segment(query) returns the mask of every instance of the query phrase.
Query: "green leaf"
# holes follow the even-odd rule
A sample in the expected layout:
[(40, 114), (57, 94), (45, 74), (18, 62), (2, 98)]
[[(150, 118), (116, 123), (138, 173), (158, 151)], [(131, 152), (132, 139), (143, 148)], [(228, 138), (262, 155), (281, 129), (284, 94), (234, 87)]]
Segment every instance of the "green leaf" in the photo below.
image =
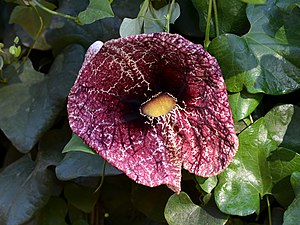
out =
[[(277, 145), (283, 144), (282, 143), (285, 137), (287, 130), (288, 129), (293, 117), (295, 110), (295, 109), (299, 108), (289, 104), (285, 104), (283, 105), (279, 105), (275, 107), (265, 115), (264, 119), (267, 125), (268, 131), (268, 135), (271, 140), (275, 141)], [(296, 130), (292, 131), (296, 133)]]
[(140, 211), (148, 217), (156, 221), (161, 222), (165, 222), (164, 213), (164, 209), (167, 202), (169, 198), (173, 193), (172, 191), (165, 186), (161, 186), (153, 188), (148, 187), (140, 185), (133, 185), (132, 191), (132, 195), (131, 197), (133, 205)]
[(291, 186), (290, 182), (290, 178), (291, 174), (295, 171), (300, 171), (300, 155), (288, 149), (280, 147), (276, 151), (272, 152), (272, 154), (268, 159), (270, 170), (272, 177), (272, 181), (274, 184), (272, 191), (272, 193), (278, 202), (284, 206), (288, 206), (292, 201), (295, 196), (294, 195)]
[(146, 14), (149, 9), (149, 0), (145, 0), (141, 6), (141, 7), (137, 16), (137, 18), (132, 19), (128, 18), (124, 18), (120, 26), (119, 32), (121, 37), (123, 37), (138, 34), (142, 33), (143, 30), (144, 18)]
[[(264, 116), (258, 120), (253, 124), (239, 134), (239, 150), (233, 161), (225, 171), (219, 175), (219, 183), (215, 190), (215, 199), (218, 206), (222, 212), (233, 215), (245, 216), (258, 211), (260, 206), (260, 197), (270, 193), (273, 185), (272, 180), (279, 180), (290, 173), (291, 169), (287, 167), (284, 171), (280, 171), (281, 166), (277, 169), (272, 167), (277, 163), (274, 159), (272, 162), (268, 158), (271, 152), (275, 150), (283, 141), (293, 115), (294, 109), (294, 105), (280, 105), (275, 107)], [(294, 162), (288, 162), (293, 166)], [(285, 163), (280, 161), (278, 164)]]
[(277, 1), (269, 0), (266, 5), (248, 5), (247, 10), (247, 15), (251, 25), (250, 31), (245, 35), (240, 37), (230, 34), (222, 35), (214, 39), (210, 45), (209, 50), (219, 61), (225, 80), (227, 87), (230, 92), (240, 92), (245, 85), (248, 92), (253, 93), (257, 93), (261, 92), (274, 95), (289, 93), (296, 90), (300, 87), (300, 78), (298, 75), (300, 72), (300, 31), (300, 11), (297, 7), (293, 13), (279, 7), (276, 5), (285, 1), (283, 0)]
[(233, 116), (234, 121), (238, 121), (245, 118), (251, 114), (256, 108), (261, 101), (263, 96), (263, 94), (251, 94), (246, 92), (246, 91), (236, 93), (228, 95), (228, 98)]
[(87, 221), (82, 220), (78, 220), (73, 223), (71, 224), (74, 225), (89, 225)]
[[(31, 38), (35, 38), (40, 28), (41, 24), (39, 17), (39, 16), (33, 7), (18, 5), (13, 10), (11, 14), (9, 23), (12, 24), (14, 23), (20, 25), (27, 33)], [(45, 20), (49, 21), (51, 19), (51, 15), (47, 13), (48, 14), (44, 14), (45, 16)]]
[(22, 224), (28, 220), (41, 208), (45, 205), (49, 198), (51, 193), (53, 184), (52, 175), (49, 170), (40, 170), (38, 165), (31, 160), (28, 156), (24, 156), (7, 167), (0, 175), (0, 190), (2, 194), (0, 200), (0, 224), (13, 225), (17, 225)]
[[(124, 19), (120, 27), (120, 36), (123, 37), (143, 33), (147, 33), (162, 32), (167, 30), (168, 22), (173, 24), (180, 14), (180, 7), (178, 3), (173, 4), (171, 11), (171, 15), (168, 15), (169, 11), (169, 5), (166, 5), (158, 10), (153, 7), (151, 2), (150, 4), (148, 0), (143, 3), (137, 18), (132, 19), (128, 18)], [(171, 16), (169, 20), (166, 19), (167, 16)]]
[[(123, 17), (132, 17), (136, 16), (139, 9), (139, 3), (141, 0), (132, 1), (130, 0), (114, 0), (112, 4), (112, 8), (116, 15), (112, 18), (108, 18), (104, 20), (99, 20), (91, 24), (84, 26), (80, 26), (71, 21), (66, 20), (62, 18), (53, 22), (52, 26), (54, 29), (50, 30), (50, 34), (48, 34), (48, 38), (49, 42), (59, 46), (54, 47), (59, 49), (68, 42), (72, 42), (81, 43), (87, 47), (93, 42), (101, 37), (101, 41), (105, 42), (106, 41), (115, 38), (119, 38), (119, 28)], [(82, 7), (82, 1), (73, 0), (69, 1), (64, 1), (60, 8), (61, 12), (68, 14), (72, 14), (73, 10), (80, 11)]]
[[(166, 31), (167, 22), (166, 17), (168, 14), (169, 9), (169, 5), (167, 5), (157, 10), (151, 7), (148, 9), (145, 15), (144, 24), (144, 33), (148, 33), (161, 32)], [(171, 10), (170, 24), (174, 24), (175, 20), (180, 16), (180, 7), (178, 3), (174, 3), (173, 8)]]
[(212, 191), (216, 186), (218, 182), (217, 176), (209, 177), (210, 178), (205, 178), (197, 176), (195, 177), (200, 187), (207, 193), (211, 193)]
[[(13, 23), (17, 25), (15, 28), (18, 32), (18, 36), (20, 36), (22, 43), (29, 47), (32, 42), (32, 40), (37, 39), (34, 44), (35, 49), (37, 47), (43, 50), (46, 50), (50, 48), (48, 44), (45, 39), (45, 33), (48, 28), (50, 24), (52, 19), (52, 15), (50, 13), (46, 12), (38, 7), (35, 10), (35, 8), (22, 5), (17, 5), (13, 10), (10, 17), (9, 23)], [(45, 1), (40, 1), (44, 6), (50, 9), (54, 9), (55, 5)], [(24, 43), (24, 37), (28, 36), (31, 40), (29, 45), (26, 40)], [(41, 35), (38, 36), (40, 28), (41, 30)], [(41, 20), (42, 22), (44, 24), (41, 24)]]
[[(26, 82), (8, 85), (0, 89), (0, 127), (13, 144), (23, 153), (29, 152), (39, 139), (52, 125), (58, 115), (65, 105), (66, 97), (75, 79), (82, 61), (83, 59), (84, 51), (82, 47), (78, 45), (73, 45), (64, 49), (62, 53), (56, 57), (48, 75), (44, 79), (37, 82), (26, 81)], [(25, 68), (20, 76), (25, 77), (22, 73), (26, 72), (27, 69), (32, 70), (32, 68)]]
[(240, 0), (243, 2), (253, 4), (265, 4), (267, 0)]
[(286, 208), (291, 204), (295, 197), (292, 186), (290, 182), (290, 176), (287, 176), (279, 181), (273, 185), (272, 191), (272, 195), (276, 200), (282, 207)]
[(56, 166), (62, 161), (63, 157), (62, 150), (66, 144), (70, 136), (69, 135), (69, 131), (68, 133), (65, 129), (57, 130), (55, 129), (48, 132), (39, 140), (38, 147), (39, 152), (38, 153), (38, 158), (36, 159), (40, 159), (43, 163), (43, 167), (45, 168), (49, 166)]
[[(135, 17), (139, 10), (139, 4), (142, 0), (131, 1), (133, 0), (114, 0), (112, 3), (112, 8), (115, 13), (114, 17), (98, 20), (91, 24), (82, 26), (70, 20), (58, 16), (54, 16), (50, 24), (46, 26), (37, 42), (35, 42), (34, 48), (43, 50), (51, 48), (55, 55), (67, 46), (73, 43), (80, 44), (87, 48), (95, 41), (99, 39), (104, 42), (111, 39), (119, 37), (119, 28), (123, 18), (126, 17)], [(88, 1), (68, 0), (61, 0), (57, 2), (59, 5), (57, 12), (69, 15), (77, 15), (81, 12), (86, 9), (88, 5)], [(24, 45), (29, 46), (33, 45), (33, 40), (23, 30), (16, 26), (17, 34)]]
[[(70, 152), (66, 154), (63, 160), (56, 168), (56, 175), (58, 179), (63, 180), (71, 180), (80, 177), (89, 177), (102, 176), (102, 172), (104, 160), (100, 156), (82, 152), (77, 152), (73, 151), (75, 152)], [(122, 172), (113, 167), (107, 163), (105, 171), (105, 175), (115, 175), (122, 174)]]
[(292, 225), (299, 224), (300, 222), (299, 212), (300, 210), (300, 194), (299, 196), (300, 190), (300, 172), (296, 171), (298, 172), (294, 172), (291, 177), (291, 182), (295, 192), (296, 196), (296, 197), (292, 203), (287, 209), (284, 214), (284, 221), (283, 225)]
[(186, 193), (182, 192), (179, 194), (173, 194), (169, 199), (165, 208), (165, 217), (169, 225), (180, 225), (185, 224), (194, 225), (205, 224), (224, 225), (227, 220), (227, 216), (223, 214), (218, 211), (209, 211), (209, 210), (194, 204)]
[(228, 168), (224, 172), (219, 175), (219, 183), (215, 190), (215, 200), (220, 210), (227, 214), (245, 216), (259, 211), (260, 201), (260, 196), (264, 196), (266, 194), (271, 192), (271, 187), (272, 183), (270, 173), (266, 159), (269, 155), (270, 141), (268, 138), (268, 132), (262, 117), (252, 125), (239, 134), (239, 149), (234, 159)]
[(0, 71), (1, 71), (4, 65), (4, 60), (2, 56), (0, 54)]
[(174, 25), (175, 29), (179, 31), (179, 33), (181, 33), (186, 36), (198, 37), (199, 38), (203, 35), (203, 31), (200, 30), (198, 24), (198, 15), (197, 11), (193, 5), (191, 1), (181, 0), (177, 0), (178, 3), (180, 7), (181, 15), (176, 21)]
[[(285, 116), (287, 118), (291, 115), (290, 121), (287, 126), (287, 129), (284, 135), (284, 137), (282, 141), (281, 146), (294, 151), (300, 154), (300, 138), (299, 140), (300, 134), (300, 128), (299, 130), (300, 124), (300, 107), (297, 106), (287, 105), (289, 107), (285, 108), (282, 108), (282, 112), (281, 114), (283, 115), (281, 121), (284, 121)], [(276, 135), (276, 129), (274, 126), (274, 135)], [(275, 120), (273, 124), (276, 124)]]
[(79, 13), (78, 17), (79, 21), (83, 24), (89, 24), (94, 22), (97, 20), (109, 17), (113, 17), (114, 15), (110, 4), (108, 0), (90, 0), (88, 7), (83, 11)]
[(42, 225), (55, 225), (53, 224), (62, 225), (66, 225), (68, 224), (64, 221), (67, 215), (67, 205), (65, 201), (61, 198), (57, 197), (51, 197), (46, 206), (43, 207), (39, 212), (37, 216), (37, 224)]
[[(218, 14), (219, 28), (220, 34), (230, 33), (239, 34), (246, 32), (248, 27), (248, 23), (247, 18), (245, 14), (246, 4), (241, 2), (240, 0), (228, 0), (226, 1), (216, 1)], [(203, 37), (206, 29), (207, 19), (209, 0), (191, 0), (194, 6), (198, 12), (199, 18), (199, 23), (200, 31)], [(215, 20), (214, 15), (212, 15), (211, 24), (211, 29), (210, 36), (215, 36)]]
[(120, 36), (123, 37), (129, 36), (132, 35), (140, 34), (142, 31), (143, 23), (143, 19), (141, 18), (129, 19), (131, 18), (124, 18), (124, 19), (120, 27)]
[(65, 153), (75, 151), (79, 151), (91, 154), (96, 154), (96, 152), (90, 148), (84, 143), (82, 139), (77, 136), (74, 132), (71, 139), (64, 148), (62, 152), (63, 153)]
[(100, 192), (101, 196), (100, 197), (101, 201), (105, 207), (105, 224), (114, 225), (118, 225), (122, 224), (127, 225), (139, 225), (143, 224), (148, 225), (161, 225), (161, 223), (157, 223), (148, 218), (134, 207), (131, 200), (132, 185), (132, 181), (128, 177), (124, 175), (119, 175), (121, 176), (106, 177)]
[(78, 185), (74, 183), (69, 183), (65, 186), (64, 191), (64, 195), (66, 198), (69, 204), (73, 204), (72, 205), (86, 213), (91, 213), (98, 199), (99, 193), (100, 192), (95, 193), (95, 189)]

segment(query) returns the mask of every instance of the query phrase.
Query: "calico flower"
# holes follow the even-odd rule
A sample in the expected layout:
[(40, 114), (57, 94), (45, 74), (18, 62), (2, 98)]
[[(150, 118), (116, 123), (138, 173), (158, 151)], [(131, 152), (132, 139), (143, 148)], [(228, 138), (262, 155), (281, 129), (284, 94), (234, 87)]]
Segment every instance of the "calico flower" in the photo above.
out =
[(196, 175), (206, 177), (213, 176), (223, 171), (233, 159), (238, 147), (238, 142), (227, 97), (225, 84), (219, 67), (215, 58), (205, 51), (201, 45), (194, 44), (179, 35), (166, 33), (154, 33), (137, 35), (108, 41), (104, 44), (98, 41), (91, 45), (86, 54), (85, 60), (75, 83), (70, 92), (68, 99), (68, 107), (69, 121), (71, 129), (102, 157), (129, 177), (138, 183), (152, 187), (165, 184), (175, 192), (180, 192), (181, 172), (183, 168)]

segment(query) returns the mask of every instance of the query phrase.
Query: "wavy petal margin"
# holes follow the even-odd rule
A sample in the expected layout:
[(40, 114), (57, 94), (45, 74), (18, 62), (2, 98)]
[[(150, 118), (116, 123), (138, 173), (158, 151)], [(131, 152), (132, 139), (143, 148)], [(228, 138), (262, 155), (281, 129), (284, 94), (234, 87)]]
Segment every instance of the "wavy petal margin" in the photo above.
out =
[[(102, 157), (129, 177), (138, 183), (152, 187), (165, 184), (175, 192), (180, 192), (181, 174), (182, 167), (190, 172), (203, 177), (213, 176), (222, 172), (232, 160), (238, 149), (238, 141), (227, 97), (226, 87), (219, 67), (215, 58), (205, 51), (201, 45), (195, 44), (176, 34), (162, 33), (136, 35), (108, 41), (106, 43), (96, 42), (88, 49), (85, 60), (75, 83), (70, 92), (68, 99), (68, 107), (69, 121), (71, 129)], [(159, 92), (167, 92), (178, 99), (177, 104), (168, 114), (153, 118), (148, 118), (140, 114), (139, 108), (141, 104)]]

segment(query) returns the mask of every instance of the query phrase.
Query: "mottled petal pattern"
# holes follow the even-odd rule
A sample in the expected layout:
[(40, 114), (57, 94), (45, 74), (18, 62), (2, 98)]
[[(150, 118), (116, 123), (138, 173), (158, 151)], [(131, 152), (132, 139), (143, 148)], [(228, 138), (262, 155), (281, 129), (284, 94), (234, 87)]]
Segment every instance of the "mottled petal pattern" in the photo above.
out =
[[(137, 35), (108, 41), (107, 43), (96, 42), (87, 51), (85, 60), (76, 81), (69, 94), (68, 103), (69, 122), (72, 130), (100, 155), (111, 164), (126, 173), (128, 177), (143, 185), (154, 186), (165, 184), (176, 192), (180, 192), (181, 172), (182, 167), (192, 173), (206, 177), (218, 174), (227, 167), (232, 160), (238, 148), (238, 142), (227, 97), (225, 84), (219, 67), (215, 58), (211, 56), (201, 46), (193, 43), (176, 34), (160, 33)], [(159, 92), (168, 93), (178, 100), (176, 105), (168, 114), (157, 117), (151, 118), (140, 113), (140, 106)]]

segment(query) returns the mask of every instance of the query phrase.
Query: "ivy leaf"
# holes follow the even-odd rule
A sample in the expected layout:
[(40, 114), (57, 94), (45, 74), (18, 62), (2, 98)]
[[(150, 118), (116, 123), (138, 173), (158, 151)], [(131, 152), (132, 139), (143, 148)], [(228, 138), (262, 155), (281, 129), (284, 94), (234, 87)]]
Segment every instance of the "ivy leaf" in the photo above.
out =
[(216, 186), (218, 182), (217, 176), (215, 176), (207, 178), (202, 178), (204, 177), (195, 176), (196, 180), (201, 188), (207, 193), (211, 193), (212, 191)]
[(73, 133), (72, 137), (65, 147), (64, 148), (62, 152), (63, 153), (65, 153), (74, 151), (78, 151), (85, 152), (91, 154), (96, 154), (96, 152), (94, 151), (85, 144), (82, 139), (77, 136), (77, 135)]
[[(158, 10), (153, 7), (149, 0), (146, 0), (142, 5), (139, 13), (137, 18), (132, 19), (128, 18), (124, 18), (124, 19), (120, 27), (120, 36), (123, 37), (143, 33), (148, 33), (161, 32), (166, 31), (166, 27), (168, 22), (173, 24), (180, 14), (180, 7), (178, 3), (174, 3), (171, 11), (171, 15), (168, 15), (169, 11), (169, 5), (166, 5)], [(169, 20), (167, 20), (166, 16), (170, 16)]]
[[(9, 23), (12, 24), (14, 23), (20, 25), (27, 34), (32, 38), (36, 38), (38, 33), (41, 26), (41, 22), (40, 18), (42, 19), (44, 27), (41, 29), (45, 29), (50, 23), (52, 18), (52, 15), (38, 8), (30, 7), (22, 5), (17, 5), (13, 10), (10, 17)], [(46, 7), (50, 9), (54, 9), (56, 7), (53, 4), (43, 1), (43, 3)]]
[[(296, 106), (289, 105), (288, 104), (286, 108), (282, 107), (282, 113), (280, 114), (285, 115), (278, 121), (283, 121), (280, 123), (284, 123), (286, 120), (287, 125), (287, 129), (282, 140), (279, 140), (283, 142), (279, 145), (281, 146), (298, 153), (300, 154), (300, 138), (299, 140), (300, 132), (300, 128), (299, 130), (300, 124), (300, 107)], [(278, 132), (277, 128), (276, 130), (276, 125), (278, 122), (277, 123), (273, 123), (273, 128), (274, 132), (273, 133), (274, 137), (276, 136), (276, 132)], [(287, 118), (291, 117), (290, 119)], [(286, 118), (289, 120), (284, 119)]]
[(125, 36), (140, 34), (142, 32), (143, 22), (143, 18), (133, 18), (135, 19), (128, 18), (124, 18), (122, 23), (120, 27), (120, 36), (123, 37), (127, 37)]
[(70, 183), (65, 186), (64, 191), (64, 195), (66, 198), (69, 204), (73, 204), (72, 205), (86, 213), (91, 213), (98, 199), (99, 193), (100, 192), (95, 193), (95, 189), (78, 185), (74, 183)]
[(294, 172), (291, 177), (291, 182), (294, 189), (294, 191), (296, 195), (296, 197), (292, 203), (287, 209), (284, 214), (284, 221), (283, 225), (290, 225), (299, 224), (300, 222), (299, 214), (300, 208), (300, 181), (300, 172)]
[(90, 0), (88, 7), (83, 11), (79, 13), (78, 17), (79, 21), (83, 24), (90, 24), (96, 21), (97, 20), (109, 17), (113, 17), (114, 15), (110, 4), (108, 0)]
[[(28, 35), (31, 40), (37, 39), (34, 44), (34, 48), (38, 47), (39, 49), (44, 50), (48, 50), (51, 46), (46, 42), (44, 34), (48, 28), (51, 22), (52, 16), (50, 13), (46, 12), (38, 7), (35, 8), (22, 5), (17, 5), (13, 10), (10, 16), (9, 24), (17, 24), (16, 29), (22, 38), (22, 42), (24, 36)], [(45, 1), (40, 1), (44, 6), (52, 10), (55, 8), (55, 5)], [(24, 44), (29, 47), (30, 46), (29, 42)], [(40, 24), (42, 20), (43, 24)]]
[(119, 31), (121, 37), (123, 37), (138, 34), (142, 33), (144, 21), (144, 17), (149, 9), (149, 4), (150, 4), (149, 0), (145, 0), (141, 6), (140, 10), (136, 18), (130, 19), (132, 18), (124, 18), (123, 21), (120, 26)]
[[(222, 212), (233, 215), (245, 216), (259, 211), (260, 203), (260, 197), (271, 192), (273, 184), (273, 175), (275, 181), (279, 180), (289, 173), (293, 169), (285, 168), (285, 172), (280, 172), (280, 168), (273, 168), (276, 162), (272, 161), (268, 158), (271, 152), (275, 150), (283, 141), (292, 119), (295, 110), (293, 105), (279, 105), (270, 110), (266, 115), (258, 120), (253, 124), (239, 134), (240, 147), (233, 161), (225, 171), (219, 175), (219, 183), (215, 190), (215, 199), (218, 206)], [(284, 156), (281, 163), (284, 165)], [(295, 163), (289, 162), (291, 166)]]
[(267, 0), (240, 0), (243, 2), (250, 4), (265, 4)]
[[(220, 34), (231, 33), (238, 34), (246, 32), (248, 27), (248, 22), (245, 14), (246, 4), (238, 0), (228, 0), (226, 1), (216, 1), (217, 5), (218, 17)], [(198, 12), (199, 17), (199, 21), (200, 33), (202, 30), (202, 37), (206, 29), (209, 0), (191, 0), (194, 6)], [(210, 36), (215, 36), (215, 20), (213, 14), (212, 16), (211, 23)]]
[[(56, 175), (58, 179), (63, 180), (71, 180), (80, 177), (89, 177), (102, 176), (103, 170), (102, 172), (104, 161), (100, 156), (82, 152), (77, 152), (73, 151), (75, 152), (70, 152), (66, 154), (63, 160), (56, 168)], [(108, 164), (106, 164), (105, 175), (114, 175), (123, 174), (120, 171)]]
[(239, 134), (239, 143), (240, 147), (234, 159), (228, 168), (224, 172), (219, 175), (219, 183), (215, 190), (215, 200), (220, 210), (227, 214), (245, 216), (259, 211), (260, 201), (260, 195), (263, 196), (266, 194), (271, 192), (271, 187), (272, 183), (268, 165), (266, 159), (269, 154), (270, 145), (268, 137), (268, 132), (263, 119), (263, 117)]
[(198, 206), (193, 203), (189, 197), (184, 191), (179, 194), (173, 194), (169, 199), (165, 208), (165, 217), (169, 225), (179, 225), (186, 224), (193, 225), (204, 224), (224, 225), (227, 220), (227, 216), (223, 214), (218, 211), (209, 211), (208, 209)]
[[(84, 51), (82, 47), (78, 45), (73, 45), (64, 49), (62, 53), (56, 57), (48, 75), (44, 79), (34, 82), (27, 80), (22, 83), (11, 84), (0, 89), (0, 127), (16, 148), (22, 152), (25, 153), (29, 152), (43, 134), (49, 129), (64, 106), (66, 97), (75, 79), (82, 61), (83, 59)], [(24, 72), (26, 73), (27, 68), (24, 68)], [(21, 74), (20, 76), (26, 77)]]
[[(166, 31), (167, 20), (166, 17), (168, 14), (169, 9), (169, 5), (165, 5), (165, 6), (157, 10), (151, 7), (146, 13), (145, 15), (144, 24), (144, 33), (148, 33), (161, 32)], [(169, 23), (173, 24), (180, 15), (180, 7), (178, 3), (174, 3), (172, 10), (171, 8), (171, 13)]]
[(190, 1), (182, 0), (177, 0), (178, 3), (180, 7), (181, 15), (176, 21), (174, 25), (175, 29), (186, 36), (199, 37), (197, 38), (203, 37), (203, 33), (204, 32), (199, 29), (198, 20), (198, 15), (197, 11), (193, 5), (194, 4)]
[(28, 156), (24, 156), (7, 167), (0, 175), (0, 189), (1, 193), (6, 193), (0, 199), (0, 224), (13, 225), (17, 225), (22, 224), (28, 220), (40, 209), (45, 205), (49, 198), (52, 191), (53, 183), (53, 175), (50, 170), (48, 170), (42, 159), (37, 163), (33, 162)]
[(144, 186), (136, 184), (134, 184), (132, 188), (131, 199), (132, 200), (132, 204), (140, 211), (148, 217), (154, 220), (159, 222), (164, 223), (166, 222), (164, 216), (164, 209), (167, 202), (169, 198), (173, 193), (172, 191), (165, 186), (161, 186), (153, 188), (151, 188)]
[(285, 0), (276, 1), (272, 0), (268, 0), (267, 5), (248, 5), (247, 10), (247, 16), (251, 24), (251, 28), (249, 32), (241, 37), (231, 34), (222, 35), (214, 39), (209, 47), (209, 51), (218, 59), (223, 73), (228, 90), (232, 92), (240, 92), (245, 85), (248, 92), (253, 93), (259, 93), (261, 92), (274, 95), (289, 93), (300, 87), (300, 78), (298, 75), (300, 72), (300, 31), (300, 8), (295, 8), (293, 13), (286, 9), (277, 6)]
[[(129, 0), (114, 0), (111, 5), (114, 13), (115, 11), (115, 16), (109, 18), (98, 20), (93, 23), (82, 26), (68, 19), (58, 16), (53, 16), (49, 24), (41, 34), (41, 38), (34, 45), (35, 49), (41, 49), (43, 50), (51, 48), (54, 54), (58, 54), (63, 49), (67, 46), (73, 43), (80, 44), (87, 48), (94, 42), (97, 40), (105, 41), (119, 37), (119, 28), (122, 21), (123, 17), (135, 17), (139, 9), (139, 4), (140, 0), (133, 1)], [(59, 6), (56, 11), (63, 14), (75, 16), (86, 9), (88, 5), (88, 0), (76, 1), (78, 0), (61, 0), (57, 2)], [(22, 29), (16, 26), (17, 34), (20, 38), (23, 45), (30, 46), (34, 43), (31, 37)]]
[(270, 157), (268, 159), (271, 165), (272, 170), (271, 170), (274, 183), (276, 183), (282, 179), (283, 178), (290, 175), (294, 171), (299, 170), (300, 166), (299, 162), (300, 158), (300, 155), (294, 152), (284, 148), (280, 147), (275, 151), (274, 151)]
[(246, 92), (246, 91), (236, 93), (228, 95), (228, 98), (233, 116), (234, 121), (238, 121), (245, 118), (251, 114), (256, 108), (262, 99), (263, 95), (264, 94), (251, 94)]
[[(53, 130), (47, 133), (40, 141), (40, 142), (35, 162), (26, 155), (16, 161), (4, 169), (0, 174), (0, 191), (6, 194), (1, 196), (0, 201), (0, 224), (13, 225), (17, 225), (22, 224), (36, 215), (35, 219), (40, 222), (42, 215), (42, 214), (47, 212), (47, 215), (58, 213), (56, 210), (51, 211), (44, 207), (53, 191), (54, 183), (55, 181), (53, 171), (48, 168), (51, 166), (55, 166), (62, 158), (61, 150), (66, 142), (65, 134), (64, 130)], [(43, 224), (45, 223), (39, 222), (38, 224)], [(62, 224), (60, 223), (52, 223), (55, 224)]]
[(291, 174), (295, 171), (300, 171), (300, 155), (290, 150), (285, 148), (279, 147), (276, 151), (272, 152), (272, 155), (268, 159), (271, 174), (274, 185), (272, 192), (273, 195), (279, 203), (286, 207), (292, 202), (295, 196), (293, 193), (290, 181)]
[(66, 202), (61, 198), (57, 197), (51, 197), (50, 199), (44, 207), (38, 212), (37, 217), (37, 223), (35, 224), (44, 225), (49, 225), (53, 224), (66, 225), (65, 219), (67, 215), (68, 210)]

